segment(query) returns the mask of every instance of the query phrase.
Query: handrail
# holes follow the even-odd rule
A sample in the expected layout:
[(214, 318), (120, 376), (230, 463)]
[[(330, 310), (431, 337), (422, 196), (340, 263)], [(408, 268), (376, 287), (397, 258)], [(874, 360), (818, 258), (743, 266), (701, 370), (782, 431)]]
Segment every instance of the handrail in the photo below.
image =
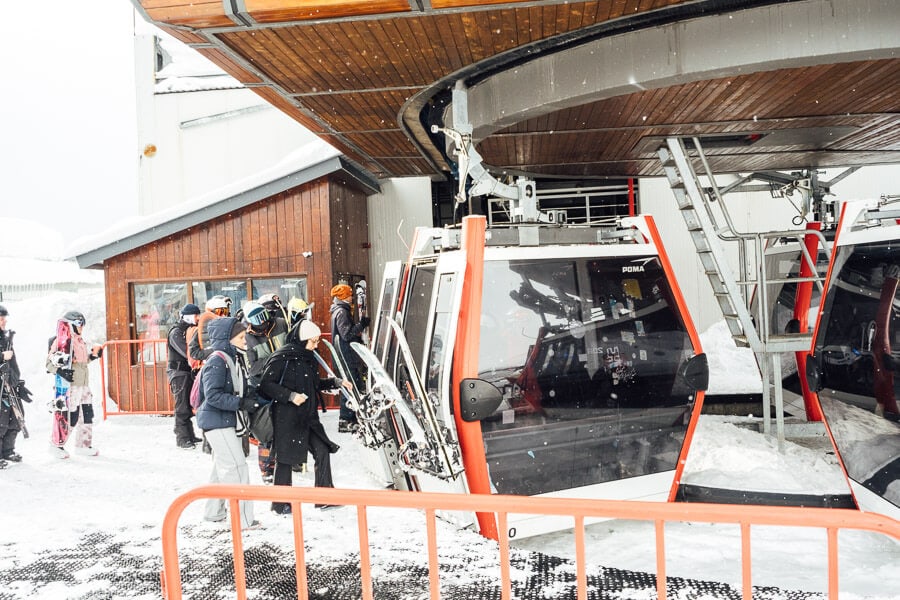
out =
[(750, 528), (756, 526), (812, 527), (827, 530), (828, 599), (838, 600), (838, 565), (837, 534), (839, 529), (853, 529), (878, 533), (900, 540), (900, 522), (882, 515), (846, 509), (691, 503), (669, 503), (472, 494), (458, 494), (329, 488), (305, 488), (282, 486), (206, 485), (187, 492), (176, 498), (167, 511), (162, 527), (163, 567), (162, 573), (163, 593), (166, 600), (181, 600), (182, 590), (177, 543), (178, 522), (186, 507), (200, 499), (221, 498), (229, 501), (234, 558), (235, 586), (239, 600), (247, 599), (243, 544), (238, 506), (238, 501), (273, 501), (291, 504), (295, 543), (297, 599), (309, 597), (305, 560), (301, 503), (356, 506), (360, 545), (360, 574), (363, 600), (374, 600), (369, 551), (369, 537), (366, 508), (375, 506), (426, 511), (430, 596), (434, 600), (440, 599), (435, 518), (437, 510), (494, 513), (498, 514), (501, 581), (501, 599), (511, 599), (511, 584), (507, 519), (508, 513), (568, 516), (573, 517), (576, 566), (577, 599), (587, 600), (584, 524), (586, 518), (611, 518), (655, 522), (657, 599), (665, 600), (666, 594), (665, 522), (680, 521), (740, 525), (742, 544), (742, 600), (752, 600)]

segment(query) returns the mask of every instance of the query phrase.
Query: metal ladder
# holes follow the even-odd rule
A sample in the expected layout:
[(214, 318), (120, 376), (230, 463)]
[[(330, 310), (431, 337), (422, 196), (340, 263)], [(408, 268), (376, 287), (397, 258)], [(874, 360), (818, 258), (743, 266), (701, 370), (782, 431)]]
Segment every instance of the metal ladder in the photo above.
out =
[[(775, 398), (777, 435), (780, 447), (784, 440), (783, 394), (780, 355), (784, 352), (808, 351), (812, 341), (811, 333), (771, 335), (766, 311), (768, 284), (785, 280), (767, 279), (764, 256), (767, 241), (779, 238), (800, 238), (811, 233), (819, 234), (821, 246), (827, 249), (824, 237), (820, 233), (807, 230), (795, 230), (743, 233), (736, 231), (697, 138), (691, 138), (694, 152), (702, 164), (714, 198), (710, 199), (700, 182), (682, 138), (671, 137), (658, 150), (659, 158), (714, 294), (737, 346), (747, 346), (754, 352), (763, 380), (764, 431), (768, 434), (770, 429), (770, 403), (773, 393)], [(732, 271), (723, 242), (734, 242), (738, 244), (740, 260), (740, 278)], [(716, 222), (712, 201), (717, 201), (719, 210), (725, 221), (722, 227)], [(759, 295), (757, 315), (752, 315), (750, 308), (753, 290)], [(804, 258), (815, 268), (815, 260), (800, 243)], [(821, 288), (822, 283), (818, 277), (812, 278)], [(752, 260), (747, 260), (748, 252), (752, 252)], [(803, 281), (797, 277), (791, 281)]]

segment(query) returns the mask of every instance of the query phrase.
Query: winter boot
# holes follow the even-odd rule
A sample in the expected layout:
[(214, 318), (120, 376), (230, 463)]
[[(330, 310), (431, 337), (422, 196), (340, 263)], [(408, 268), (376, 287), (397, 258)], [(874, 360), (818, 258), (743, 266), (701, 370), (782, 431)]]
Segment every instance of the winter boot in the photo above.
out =
[(7, 468), (8, 464), (6, 460), (0, 459), (0, 470)]
[(75, 438), (75, 450), (76, 454), (87, 456), (96, 456), (99, 454), (98, 450), (92, 447), (92, 424), (80, 422), (76, 425)]
[(3, 460), (11, 462), (22, 462), (22, 456), (13, 450), (3, 452), (2, 459)]
[(69, 454), (64, 447), (51, 443), (49, 446), (49, 452), (55, 457), (61, 459), (65, 459), (69, 458)]

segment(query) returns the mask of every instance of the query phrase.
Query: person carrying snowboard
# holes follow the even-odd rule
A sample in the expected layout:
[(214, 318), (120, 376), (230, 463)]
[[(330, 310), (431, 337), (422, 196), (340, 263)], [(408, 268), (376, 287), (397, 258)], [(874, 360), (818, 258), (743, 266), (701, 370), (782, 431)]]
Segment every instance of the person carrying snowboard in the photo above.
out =
[(46, 367), (48, 372), (56, 375), (57, 392), (53, 407), (54, 421), (51, 431), (50, 452), (59, 458), (64, 459), (70, 457), (65, 448), (71, 428), (75, 428), (75, 453), (87, 456), (98, 456), (98, 451), (92, 444), (92, 426), (94, 413), (89, 382), (89, 363), (102, 356), (102, 345), (94, 345), (89, 348), (82, 335), (86, 322), (84, 315), (80, 312), (72, 310), (65, 313), (57, 324), (57, 335), (50, 340)]

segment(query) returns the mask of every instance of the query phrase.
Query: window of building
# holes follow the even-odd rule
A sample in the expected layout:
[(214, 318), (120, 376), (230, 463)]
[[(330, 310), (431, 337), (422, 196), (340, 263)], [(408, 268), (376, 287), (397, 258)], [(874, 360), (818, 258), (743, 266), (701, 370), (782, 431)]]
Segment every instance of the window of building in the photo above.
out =
[[(296, 296), (308, 301), (306, 276), (286, 276), (284, 277), (255, 278), (132, 284), (133, 302), (132, 310), (134, 339), (145, 340), (165, 340), (170, 329), (180, 319), (180, 309), (189, 302), (196, 304), (203, 310), (207, 301), (214, 296), (223, 295), (231, 299), (233, 313), (251, 298), (255, 299), (267, 293), (276, 293), (285, 304), (292, 297)], [(165, 359), (165, 344), (161, 342), (161, 349), (149, 345), (141, 351), (141, 361), (156, 362)]]

